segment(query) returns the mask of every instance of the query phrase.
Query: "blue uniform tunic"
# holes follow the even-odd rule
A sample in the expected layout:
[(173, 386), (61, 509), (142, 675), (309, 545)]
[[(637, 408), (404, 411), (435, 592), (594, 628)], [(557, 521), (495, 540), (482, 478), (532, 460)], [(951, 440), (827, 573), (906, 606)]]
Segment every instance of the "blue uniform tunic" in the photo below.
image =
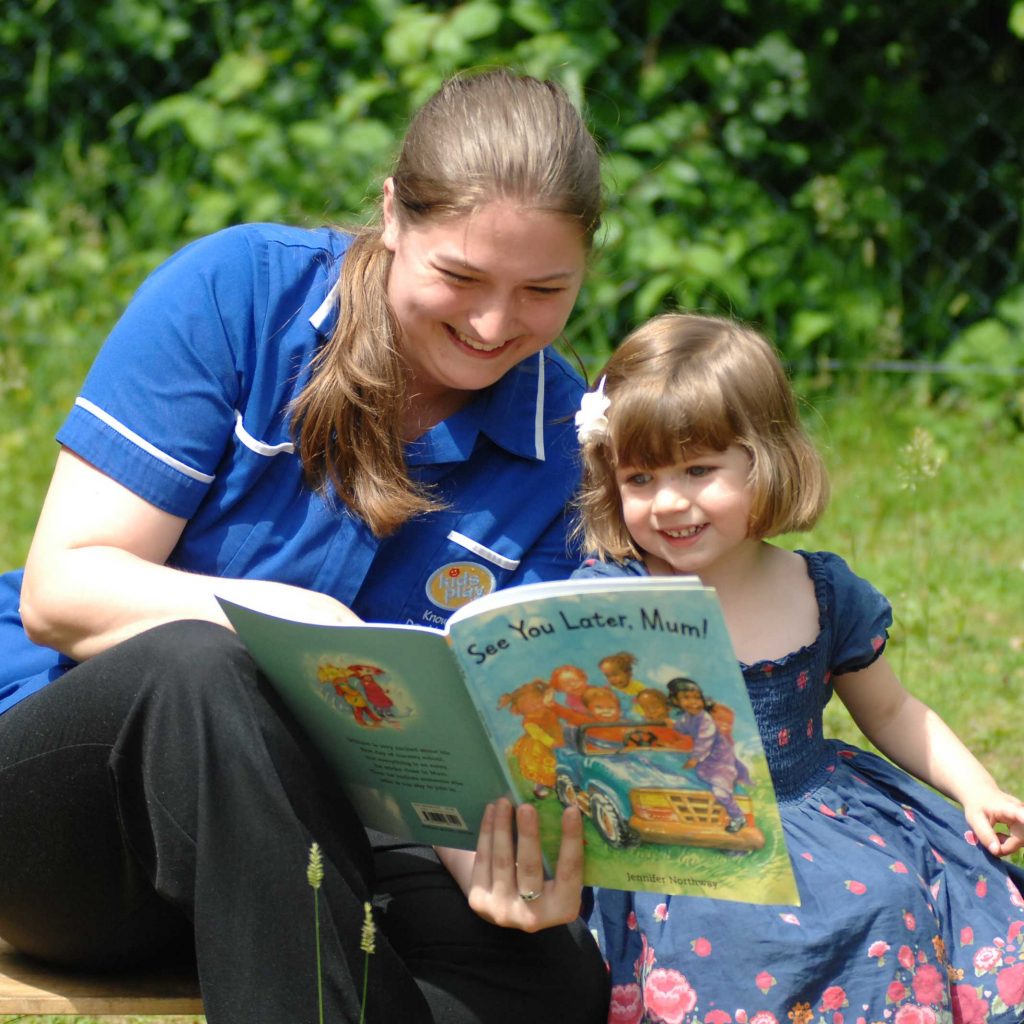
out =
[[(412, 478), (433, 485), (448, 508), (416, 519), (381, 541), (340, 503), (310, 491), (292, 444), (288, 408), (308, 378), (309, 361), (331, 332), (337, 313), (332, 293), (350, 237), (329, 229), (307, 230), (272, 225), (249, 225), (225, 230), (184, 247), (146, 280), (105, 343), (58, 437), (63, 445), (149, 502), (188, 521), (167, 564), (206, 575), (280, 581), (329, 593), (367, 620), (439, 626), (464, 601), (496, 587), (566, 576), (579, 559), (567, 546), (564, 508), (579, 479), (573, 415), (583, 384), (562, 359), (548, 349), (525, 360), (465, 407), (406, 448)], [(75, 663), (26, 639), (17, 611), (21, 572), (0, 576), (0, 713), (63, 673)]]

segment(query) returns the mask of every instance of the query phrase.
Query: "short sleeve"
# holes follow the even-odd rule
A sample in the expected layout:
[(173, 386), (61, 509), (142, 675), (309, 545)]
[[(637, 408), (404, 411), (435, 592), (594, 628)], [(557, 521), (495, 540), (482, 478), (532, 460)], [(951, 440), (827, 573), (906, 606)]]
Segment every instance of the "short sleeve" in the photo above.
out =
[(266, 291), (246, 232), (231, 228), (186, 246), (162, 265), (143, 283), (105, 342), (87, 376), (74, 407), (58, 434), (58, 441), (154, 505), (174, 514), (189, 518), (204, 496), (233, 430), (241, 370), (239, 360), (252, 345), (256, 322), (262, 320)]
[(835, 554), (824, 552), (818, 555), (820, 568), (830, 593), (827, 608), (831, 620), (833, 641), (830, 662), (832, 674), (839, 675), (860, 670), (872, 664), (884, 651), (892, 621), (891, 605), (885, 596), (866, 580), (856, 575), (842, 558)]

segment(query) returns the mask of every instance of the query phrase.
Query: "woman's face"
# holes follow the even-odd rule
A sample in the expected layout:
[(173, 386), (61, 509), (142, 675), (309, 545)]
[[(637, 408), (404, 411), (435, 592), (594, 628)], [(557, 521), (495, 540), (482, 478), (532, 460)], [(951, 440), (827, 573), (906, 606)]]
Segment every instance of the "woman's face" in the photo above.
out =
[(387, 292), (401, 328), (400, 350), (410, 372), (409, 397), (441, 418), (471, 399), (473, 393), (494, 383), (516, 364), (551, 343), (561, 331), (571, 311), (584, 276), (587, 251), (579, 227), (567, 217), (498, 199), (458, 218), (429, 221), (419, 225), (400, 225), (394, 213), (391, 182), (385, 182), (383, 243), (393, 254)]

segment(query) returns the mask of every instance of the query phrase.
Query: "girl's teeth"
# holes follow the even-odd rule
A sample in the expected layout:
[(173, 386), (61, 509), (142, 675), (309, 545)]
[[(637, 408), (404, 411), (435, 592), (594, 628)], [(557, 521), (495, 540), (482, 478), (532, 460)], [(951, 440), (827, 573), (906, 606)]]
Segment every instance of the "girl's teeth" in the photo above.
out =
[(699, 532), (701, 528), (700, 526), (693, 526), (684, 529), (676, 530), (667, 530), (665, 531), (667, 535), (673, 538), (678, 539), (692, 536)]

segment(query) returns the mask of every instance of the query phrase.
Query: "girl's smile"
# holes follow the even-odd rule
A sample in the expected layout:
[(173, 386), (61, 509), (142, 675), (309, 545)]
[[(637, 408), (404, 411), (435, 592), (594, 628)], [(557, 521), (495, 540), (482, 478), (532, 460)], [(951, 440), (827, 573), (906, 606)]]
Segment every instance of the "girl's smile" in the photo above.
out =
[(625, 525), (636, 544), (643, 551), (648, 569), (655, 574), (705, 573), (748, 541), (755, 543), (748, 533), (753, 494), (749, 485), (750, 459), (746, 449), (734, 444), (722, 452), (704, 452), (670, 465), (648, 469), (621, 465), (616, 472)]

